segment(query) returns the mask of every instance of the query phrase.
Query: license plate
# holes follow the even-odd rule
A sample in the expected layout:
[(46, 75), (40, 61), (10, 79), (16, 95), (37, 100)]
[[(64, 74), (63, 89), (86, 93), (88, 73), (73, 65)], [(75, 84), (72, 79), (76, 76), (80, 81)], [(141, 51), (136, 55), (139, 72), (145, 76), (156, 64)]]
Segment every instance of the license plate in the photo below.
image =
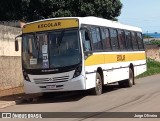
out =
[(47, 85), (46, 88), (49, 89), (56, 89), (56, 85)]

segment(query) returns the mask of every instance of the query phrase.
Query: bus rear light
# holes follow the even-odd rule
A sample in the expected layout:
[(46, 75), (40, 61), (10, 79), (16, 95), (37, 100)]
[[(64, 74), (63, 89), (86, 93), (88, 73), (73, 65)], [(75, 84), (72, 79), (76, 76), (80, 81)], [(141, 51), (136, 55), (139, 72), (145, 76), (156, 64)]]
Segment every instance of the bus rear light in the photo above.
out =
[(80, 75), (82, 71), (82, 65), (79, 65), (75, 70), (75, 72), (73, 76), (73, 78), (74, 78)]

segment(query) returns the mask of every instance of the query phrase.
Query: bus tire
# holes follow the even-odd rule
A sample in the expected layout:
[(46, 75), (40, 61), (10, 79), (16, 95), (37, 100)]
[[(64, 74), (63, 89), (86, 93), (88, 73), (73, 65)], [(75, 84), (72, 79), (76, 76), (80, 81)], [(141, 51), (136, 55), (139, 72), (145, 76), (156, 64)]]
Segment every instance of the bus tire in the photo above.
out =
[(102, 90), (103, 84), (102, 83), (102, 79), (99, 73), (97, 71), (96, 76), (96, 86), (92, 89), (91, 90), (91, 94), (96, 95), (101, 95), (102, 94)]
[(134, 74), (132, 69), (130, 67), (129, 69), (129, 79), (126, 80), (126, 87), (132, 87), (132, 86), (134, 83)]

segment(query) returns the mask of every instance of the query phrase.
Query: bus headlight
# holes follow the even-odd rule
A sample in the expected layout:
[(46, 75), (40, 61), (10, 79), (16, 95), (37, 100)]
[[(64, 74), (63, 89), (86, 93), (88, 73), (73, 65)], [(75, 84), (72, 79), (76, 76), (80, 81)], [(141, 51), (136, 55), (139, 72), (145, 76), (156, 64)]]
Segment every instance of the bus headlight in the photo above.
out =
[(25, 80), (30, 82), (30, 80), (27, 73), (24, 71), (23, 72), (23, 76)]
[(75, 72), (73, 76), (73, 78), (74, 78), (80, 75), (82, 71), (82, 65), (79, 65), (75, 70)]

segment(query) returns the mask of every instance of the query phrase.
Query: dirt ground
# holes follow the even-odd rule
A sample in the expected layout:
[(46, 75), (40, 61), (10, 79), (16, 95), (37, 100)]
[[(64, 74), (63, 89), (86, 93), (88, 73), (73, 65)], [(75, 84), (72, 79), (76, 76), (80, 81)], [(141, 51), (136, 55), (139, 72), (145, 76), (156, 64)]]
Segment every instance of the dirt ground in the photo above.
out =
[(17, 88), (13, 88), (4, 90), (0, 90), (0, 97), (6, 96), (19, 94), (24, 93), (24, 87), (15, 87)]
[(24, 91), (24, 87), (22, 86), (23, 87), (18, 87), (4, 90), (0, 90), (0, 102), (3, 101), (15, 101), (22, 100), (24, 102), (29, 100), (27, 99), (32, 99), (30, 98), (34, 99), (38, 99), (37, 98), (43, 95), (39, 94), (25, 94)]

